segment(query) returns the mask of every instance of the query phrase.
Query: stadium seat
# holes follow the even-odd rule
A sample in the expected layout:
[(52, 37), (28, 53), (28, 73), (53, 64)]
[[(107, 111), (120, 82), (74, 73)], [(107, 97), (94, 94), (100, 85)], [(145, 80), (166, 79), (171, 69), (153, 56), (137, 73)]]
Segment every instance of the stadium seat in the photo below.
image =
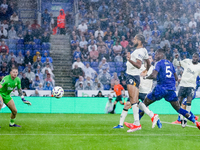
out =
[(24, 44), (24, 39), (19, 39), (17, 43), (20, 44)]
[(110, 90), (110, 85), (104, 85), (104, 90)]
[(39, 39), (34, 39), (34, 43), (37, 45), (40, 45), (41, 44), (41, 40)]
[(24, 49), (24, 45), (22, 44), (18, 44), (17, 46), (17, 50), (22, 49)]
[(10, 44), (8, 45), (9, 49), (16, 49), (16, 44)]
[(98, 74), (99, 70), (98, 67), (92, 67)]
[(116, 70), (116, 68), (114, 67), (110, 67), (109, 71), (110, 69), (110, 73), (114, 73)]
[(8, 39), (9, 44), (16, 44), (18, 40), (16, 39)]
[(32, 49), (32, 44), (26, 44), (25, 47), (26, 50), (28, 50)]
[(24, 68), (23, 66), (18, 66), (18, 71), (21, 72), (25, 69)]
[(122, 67), (123, 66), (123, 62), (117, 62), (115, 63), (117, 67)]
[(36, 50), (41, 49), (41, 46), (39, 45), (35, 45), (37, 44), (33, 45), (33, 49)]
[(50, 50), (50, 44), (48, 43), (43, 43), (41, 48), (43, 49), (41, 50)]
[(92, 68), (94, 67), (98, 67), (98, 62), (91, 62), (91, 64), (90, 64)]
[(109, 66), (111, 67), (115, 67), (115, 62), (108, 62)]
[(90, 64), (90, 62), (84, 62), (82, 63), (85, 65), (88, 63)]

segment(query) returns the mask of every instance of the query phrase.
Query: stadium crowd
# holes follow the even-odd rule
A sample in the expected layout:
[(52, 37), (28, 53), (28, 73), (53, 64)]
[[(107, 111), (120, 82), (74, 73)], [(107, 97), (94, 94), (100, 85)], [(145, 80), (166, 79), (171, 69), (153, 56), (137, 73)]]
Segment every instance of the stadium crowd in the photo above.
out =
[(3, 0), (0, 5), (0, 81), (5, 76), (9, 74), (11, 68), (15, 66), (19, 68), (19, 77), (21, 80), (22, 89), (29, 89), (48, 90), (52, 90), (55, 84), (54, 78), (54, 74), (52, 73), (53, 67), (52, 63), (52, 59), (49, 55), (50, 46), (49, 39), (52, 32), (51, 24), (52, 22), (52, 15), (49, 14), (47, 9), (42, 15), (42, 25), (40, 26), (35, 19), (32, 23), (30, 21), (26, 21), (25, 24), (19, 19), (15, 5), (16, 1), (12, 0), (8, 1), (7, 0)]
[[(114, 79), (118, 79), (122, 85), (126, 88), (125, 80), (126, 78), (125, 74), (126, 66), (126, 56), (127, 52), (131, 52), (135, 49), (133, 46), (132, 39), (137, 33), (145, 35), (146, 42), (145, 46), (151, 56), (155, 56), (155, 51), (159, 48), (167, 47), (166, 56), (168, 60), (173, 61), (175, 55), (179, 54), (179, 59), (191, 58), (192, 54), (196, 52), (200, 54), (200, 2), (196, 0), (179, 0), (175, 1), (171, 0), (106, 0), (79, 0), (79, 24), (77, 28), (75, 25), (71, 33), (71, 46), (73, 57), (73, 80), (76, 90), (103, 90), (101, 89), (108, 90), (114, 87)], [(183, 70), (181, 67), (177, 67), (176, 70), (180, 80)]]

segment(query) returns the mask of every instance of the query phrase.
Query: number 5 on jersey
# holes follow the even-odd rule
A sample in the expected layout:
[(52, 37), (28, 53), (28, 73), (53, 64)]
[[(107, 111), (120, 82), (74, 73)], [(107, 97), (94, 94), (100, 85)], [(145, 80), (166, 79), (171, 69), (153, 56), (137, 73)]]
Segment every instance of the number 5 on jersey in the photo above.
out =
[(172, 74), (172, 72), (170, 70), (170, 66), (166, 66), (166, 76), (167, 78), (171, 78)]

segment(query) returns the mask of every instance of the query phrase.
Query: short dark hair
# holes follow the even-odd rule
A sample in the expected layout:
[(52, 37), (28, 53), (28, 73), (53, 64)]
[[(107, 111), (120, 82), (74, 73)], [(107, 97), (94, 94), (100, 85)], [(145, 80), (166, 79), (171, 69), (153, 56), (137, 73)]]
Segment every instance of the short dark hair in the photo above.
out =
[(140, 34), (136, 34), (137, 39), (141, 41), (142, 44), (145, 44), (145, 39), (144, 35)]
[(199, 58), (199, 55), (196, 51), (193, 55), (197, 55)]
[(11, 71), (14, 70), (18, 70), (18, 68), (17, 67), (13, 67), (12, 66)]

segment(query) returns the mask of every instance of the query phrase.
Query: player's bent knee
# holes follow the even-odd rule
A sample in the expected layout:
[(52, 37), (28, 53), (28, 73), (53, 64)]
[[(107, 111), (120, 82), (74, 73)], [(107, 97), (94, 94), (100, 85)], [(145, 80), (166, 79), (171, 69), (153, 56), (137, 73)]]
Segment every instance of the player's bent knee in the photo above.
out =
[(13, 109), (15, 110), (12, 110), (12, 114), (15, 115), (17, 114), (17, 109)]

